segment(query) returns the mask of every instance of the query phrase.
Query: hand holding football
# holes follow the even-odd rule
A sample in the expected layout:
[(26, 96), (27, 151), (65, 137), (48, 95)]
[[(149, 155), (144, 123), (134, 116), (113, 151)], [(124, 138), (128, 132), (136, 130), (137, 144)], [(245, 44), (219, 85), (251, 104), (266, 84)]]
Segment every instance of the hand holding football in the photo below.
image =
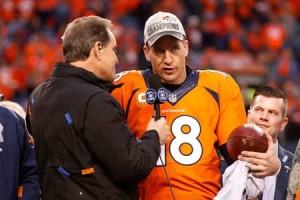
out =
[(234, 161), (238, 159), (238, 155), (240, 155), (242, 151), (243, 151), (266, 152), (268, 147), (268, 141), (261, 128), (255, 124), (251, 123), (247, 124), (245, 124), (238, 127), (233, 130), (230, 135), (227, 141), (226, 147), (230, 156)]

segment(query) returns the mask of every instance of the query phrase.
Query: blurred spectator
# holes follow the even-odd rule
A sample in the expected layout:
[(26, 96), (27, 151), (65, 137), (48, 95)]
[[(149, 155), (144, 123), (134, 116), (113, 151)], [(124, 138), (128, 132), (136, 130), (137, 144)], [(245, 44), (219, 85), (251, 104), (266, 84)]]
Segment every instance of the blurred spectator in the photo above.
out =
[(300, 141), (299, 139), (295, 152), (295, 156), (293, 161), (293, 165), (291, 169), (291, 172), (289, 180), (288, 185), (287, 197), (286, 200), (299, 200), (300, 198)]
[(262, 33), (261, 38), (262, 36), (265, 40), (265, 43), (267, 48), (273, 50), (279, 50), (284, 47), (283, 46), (286, 40), (286, 32), (284, 26), (279, 23), (266, 23), (262, 28)]
[[(25, 120), (26, 114), (26, 112), (25, 109), (22, 107), (23, 106), (17, 103), (12, 101), (4, 100), (0, 100), (0, 106), (2, 106), (17, 113), (21, 118)], [(30, 143), (34, 143), (34, 139), (33, 136), (28, 133)], [(4, 95), (3, 98), (4, 99)]]
[(0, 105), (9, 109), (10, 110), (14, 111), (15, 112), (21, 117), (25, 120), (26, 114), (26, 113), (23, 107), (17, 103), (12, 101), (2, 100), (4, 101), (0, 101)]
[[(15, 113), (15, 108), (5, 103), (3, 106), (0, 102), (0, 191), (1, 199), (11, 199), (34, 200), (40, 200), (40, 192), (37, 168), (33, 144), (29, 137), (25, 125), (25, 120)], [(10, 108), (5, 108), (7, 106)]]

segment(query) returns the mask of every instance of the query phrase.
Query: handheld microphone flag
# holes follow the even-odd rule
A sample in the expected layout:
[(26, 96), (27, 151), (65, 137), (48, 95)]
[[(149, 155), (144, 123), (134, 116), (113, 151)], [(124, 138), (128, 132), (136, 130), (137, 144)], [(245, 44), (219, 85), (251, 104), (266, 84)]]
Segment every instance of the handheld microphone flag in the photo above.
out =
[(151, 88), (150, 88), (146, 91), (145, 95), (146, 101), (148, 104), (154, 104), (157, 98), (157, 94), (155, 90)]
[(157, 74), (152, 74), (150, 77), (149, 81), (149, 85), (150, 87), (146, 92), (145, 96), (146, 98), (146, 102), (149, 104), (153, 104), (154, 106), (154, 117), (155, 121), (160, 119), (160, 105), (158, 104), (165, 103), (163, 102), (167, 101), (167, 93), (166, 89), (162, 88), (162, 84), (160, 76)]
[(157, 92), (157, 101), (158, 99), (159, 103), (163, 103), (166, 102), (168, 97), (167, 96), (167, 92), (165, 88), (159, 88)]

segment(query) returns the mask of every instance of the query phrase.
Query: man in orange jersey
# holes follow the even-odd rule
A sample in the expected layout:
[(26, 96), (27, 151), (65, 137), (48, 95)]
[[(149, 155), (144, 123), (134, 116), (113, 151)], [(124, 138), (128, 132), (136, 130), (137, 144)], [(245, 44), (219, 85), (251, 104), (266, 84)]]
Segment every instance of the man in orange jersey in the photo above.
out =
[[(224, 156), (228, 163), (232, 163), (226, 151), (226, 141), (228, 136), (234, 128), (247, 122), (243, 100), (239, 87), (232, 77), (225, 73), (213, 70), (193, 71), (185, 64), (189, 45), (182, 24), (176, 16), (170, 13), (158, 12), (150, 17), (145, 24), (143, 49), (146, 59), (152, 63), (149, 69), (140, 71), (129, 71), (120, 73), (114, 83), (124, 83), (122, 87), (114, 90), (113, 94), (125, 109), (129, 126), (138, 139), (147, 126), (147, 121), (153, 114), (153, 106), (147, 104), (148, 97), (152, 97), (148, 91), (151, 74), (158, 74), (161, 78), (162, 86), (166, 92), (168, 97), (166, 102), (160, 105), (160, 114), (165, 117), (172, 131), (171, 138), (166, 144), (161, 146), (161, 154), (156, 166), (148, 177), (139, 184), (140, 199), (150, 200), (155, 199), (183, 199), (212, 200), (220, 189), (220, 164), (218, 150)], [(262, 177), (276, 173), (280, 167), (280, 162), (274, 151), (270, 136), (268, 136), (270, 145), (266, 153), (244, 152), (238, 159), (250, 162), (249, 167), (255, 176)]]

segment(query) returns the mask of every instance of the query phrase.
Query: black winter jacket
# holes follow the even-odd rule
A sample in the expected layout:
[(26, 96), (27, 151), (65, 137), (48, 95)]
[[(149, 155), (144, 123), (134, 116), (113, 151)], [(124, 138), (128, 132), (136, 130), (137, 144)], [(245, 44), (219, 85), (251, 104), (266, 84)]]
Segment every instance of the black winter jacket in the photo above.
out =
[(94, 199), (138, 199), (137, 182), (145, 178), (155, 165), (160, 153), (160, 146), (157, 132), (153, 130), (146, 132), (138, 143), (127, 125), (124, 113), (119, 103), (109, 94), (116, 86), (97, 77), (92, 73), (83, 69), (63, 63), (57, 63), (49, 80), (39, 85), (30, 95), (28, 108), (27, 123), (28, 128), (35, 138), (38, 165), (40, 173), (42, 196), (43, 200), (72, 200), (83, 199), (87, 200)]

